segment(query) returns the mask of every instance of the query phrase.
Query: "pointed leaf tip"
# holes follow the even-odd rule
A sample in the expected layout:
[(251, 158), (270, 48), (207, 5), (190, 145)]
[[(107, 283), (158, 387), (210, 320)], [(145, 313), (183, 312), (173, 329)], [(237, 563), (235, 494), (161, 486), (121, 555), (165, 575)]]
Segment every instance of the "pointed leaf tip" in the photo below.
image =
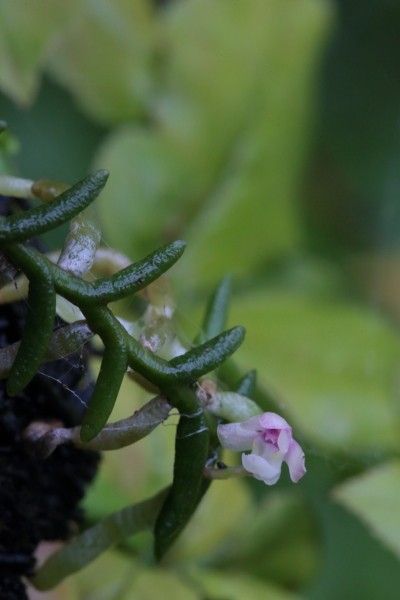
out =
[(182, 255), (186, 247), (186, 242), (182, 240), (176, 240), (158, 249), (158, 251), (163, 251), (166, 255), (170, 255), (174, 256), (178, 258)]
[(171, 360), (170, 364), (175, 370), (174, 376), (182, 381), (189, 381), (199, 377), (213, 370), (223, 363), (241, 344), (245, 336), (245, 329), (239, 325), (216, 336), (210, 340), (194, 348), (188, 352)]
[(93, 179), (94, 178), (96, 178), (102, 181), (106, 182), (109, 177), (110, 174), (109, 173), (106, 169), (100, 169), (96, 171), (92, 174)]
[(229, 306), (232, 288), (232, 279), (230, 275), (227, 275), (221, 280), (211, 296), (208, 303), (202, 327), (202, 333), (200, 337), (201, 341), (206, 341), (222, 332), (227, 322)]
[(171, 246), (174, 246), (177, 250), (179, 249), (183, 252), (185, 249), (187, 244), (186, 241), (178, 239), (173, 242), (172, 242)]
[(92, 286), (93, 293), (85, 300), (88, 304), (95, 305), (101, 303), (108, 303), (119, 299), (125, 297), (129, 294), (133, 294), (147, 286), (173, 266), (182, 254), (185, 248), (185, 242), (179, 240), (163, 246), (141, 260), (119, 271), (112, 278), (106, 277), (97, 280)]
[(0, 225), (0, 243), (7, 243), (21, 241), (40, 234), (55, 228), (69, 220), (85, 209), (99, 195), (107, 180), (108, 176), (107, 171), (101, 170), (87, 176), (62, 193), (52, 202), (43, 206), (36, 207), (19, 214), (2, 218)]
[(257, 370), (251, 370), (243, 376), (241, 380), (238, 382), (236, 390), (237, 393), (247, 397), (252, 398), (255, 392), (257, 380)]

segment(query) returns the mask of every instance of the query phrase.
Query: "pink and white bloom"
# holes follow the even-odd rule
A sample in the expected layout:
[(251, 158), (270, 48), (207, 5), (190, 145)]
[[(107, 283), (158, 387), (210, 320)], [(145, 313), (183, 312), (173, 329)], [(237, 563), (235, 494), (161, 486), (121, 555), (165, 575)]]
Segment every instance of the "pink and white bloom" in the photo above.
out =
[(291, 480), (297, 483), (306, 473), (304, 452), (296, 440), (292, 436), (292, 429), (285, 419), (272, 412), (267, 412), (242, 422), (223, 425), (218, 426), (217, 433), (222, 447), (236, 451), (252, 450), (250, 454), (242, 453), (242, 464), (245, 470), (252, 474), (255, 478), (269, 485), (275, 484), (279, 479), (283, 462), (287, 463)]

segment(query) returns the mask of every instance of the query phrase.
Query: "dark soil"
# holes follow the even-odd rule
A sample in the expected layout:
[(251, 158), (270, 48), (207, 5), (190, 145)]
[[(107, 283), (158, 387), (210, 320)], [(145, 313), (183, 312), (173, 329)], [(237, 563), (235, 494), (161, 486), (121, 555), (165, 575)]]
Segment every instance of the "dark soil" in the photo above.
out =
[[(86, 373), (88, 350), (81, 355), (75, 355), (47, 364), (20, 395), (12, 398), (7, 395), (4, 381), (0, 381), (0, 600), (21, 600), (27, 598), (21, 577), (32, 573), (35, 567), (33, 554), (39, 542), (46, 540), (62, 540), (68, 538), (81, 522), (83, 516), (79, 504), (83, 497), (87, 486), (94, 478), (99, 460), (97, 453), (77, 449), (70, 445), (61, 446), (48, 458), (44, 460), (38, 457), (22, 436), (26, 427), (34, 420), (60, 420), (66, 427), (80, 424), (85, 404), (90, 397), (93, 385), (88, 379)], [(0, 348), (20, 339), (26, 312), (26, 301), (0, 307)]]

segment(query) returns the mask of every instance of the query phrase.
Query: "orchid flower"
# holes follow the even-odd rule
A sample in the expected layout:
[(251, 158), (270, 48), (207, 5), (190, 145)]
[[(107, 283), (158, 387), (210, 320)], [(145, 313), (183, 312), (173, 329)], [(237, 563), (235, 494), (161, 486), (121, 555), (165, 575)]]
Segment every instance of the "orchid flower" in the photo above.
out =
[(280, 416), (271, 412), (268, 412), (255, 416), (243, 422), (227, 424), (218, 426), (217, 432), (221, 445), (225, 448), (237, 451), (252, 450), (250, 454), (242, 453), (242, 464), (244, 469), (250, 473), (257, 479), (268, 485), (274, 485), (279, 479), (283, 462), (287, 463), (291, 480), (296, 483), (302, 478), (306, 471), (304, 460), (304, 453), (297, 441), (293, 439), (291, 426)]

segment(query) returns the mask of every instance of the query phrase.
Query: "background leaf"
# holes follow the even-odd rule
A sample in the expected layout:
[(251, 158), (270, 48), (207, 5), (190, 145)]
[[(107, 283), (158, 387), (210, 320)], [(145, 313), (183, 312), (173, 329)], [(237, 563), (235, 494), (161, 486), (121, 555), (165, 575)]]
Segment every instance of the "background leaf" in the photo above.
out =
[(101, 0), (85, 0), (81, 1), (72, 21), (57, 38), (49, 62), (49, 67), (53, 76), (70, 90), (80, 105), (93, 117), (104, 123), (110, 123), (135, 116), (140, 112), (151, 87), (151, 65), (155, 31), (149, 3), (144, 0), (116, 0), (111, 3)]
[(400, 345), (397, 335), (385, 319), (358, 305), (338, 300), (326, 300), (306, 294), (268, 289), (244, 295), (232, 305), (232, 322), (246, 322), (247, 338), (238, 355), (246, 368), (257, 367), (260, 384), (275, 389), (280, 399), (279, 410), (284, 410), (312, 441), (339, 449), (353, 451), (398, 448), (399, 419), (396, 409), (396, 385), (400, 356)]
[(313, 581), (303, 591), (303, 596), (310, 600), (335, 600), (339, 598), (361, 598), (365, 600), (373, 600), (384, 597), (388, 600), (397, 600), (400, 581), (399, 562), (391, 552), (374, 538), (357, 518), (337, 504), (333, 504), (325, 494), (319, 497), (315, 494), (312, 503), (313, 514), (318, 521), (321, 536), (320, 563), (319, 568)]
[(169, 564), (180, 564), (193, 561), (205, 561), (218, 544), (222, 540), (244, 520), (253, 507), (249, 491), (241, 481), (232, 479), (223, 482), (223, 485), (218, 485), (222, 482), (214, 482), (210, 487), (195, 513), (190, 522), (169, 552), (167, 558)]
[[(326, 34), (330, 13), (328, 3), (309, 0), (299, 2), (247, 0), (213, 2), (208, 0), (202, 3), (191, 1), (173, 4), (162, 21), (164, 52), (161, 73), (162, 86), (154, 101), (155, 127), (151, 130), (138, 127), (127, 127), (113, 135), (103, 147), (96, 161), (96, 165), (108, 164), (115, 174), (100, 202), (100, 219), (109, 242), (117, 241), (132, 256), (149, 249), (157, 240), (184, 235), (190, 242), (185, 262), (178, 271), (207, 282), (218, 280), (227, 269), (240, 273), (265, 260), (296, 248), (301, 236), (297, 215), (295, 195), (307, 141), (306, 130), (311, 103), (310, 96), (318, 49)], [(224, 248), (224, 252), (214, 253), (216, 245)]]
[[(187, 233), (188, 251), (184, 268), (203, 282), (210, 283), (227, 271), (241, 274), (277, 256), (293, 251), (301, 239), (297, 208), (297, 198), (300, 174), (307, 147), (307, 128), (310, 124), (311, 96), (318, 49), (325, 37), (330, 14), (329, 5), (322, 2), (305, 1), (294, 4), (289, 2), (259, 2), (252, 6), (247, 2), (242, 15), (238, 17), (237, 26), (243, 36), (247, 24), (251, 43), (246, 49), (254, 51), (253, 56), (230, 57), (230, 76), (248, 95), (242, 97), (240, 105), (246, 111), (243, 120), (239, 112), (230, 114), (222, 103), (214, 101), (212, 106), (222, 107), (221, 113), (202, 130), (214, 143), (215, 131), (219, 131), (218, 118), (236, 125), (236, 130), (224, 157), (224, 165), (208, 189), (204, 205), (189, 225)], [(252, 75), (254, 80), (245, 83), (239, 81), (239, 73), (245, 80)], [(246, 8), (254, 21), (246, 22)], [(223, 252), (214, 253), (216, 247), (223, 247)]]
[(360, 518), (382, 542), (386, 544), (396, 555), (400, 557), (400, 517), (398, 509), (398, 502), (400, 495), (400, 460), (393, 460), (366, 472), (359, 476), (349, 480), (334, 490), (333, 497)]
[(298, 596), (271, 584), (263, 582), (253, 577), (231, 573), (226, 573), (210, 570), (203, 570), (199, 571), (194, 571), (191, 574), (192, 579), (196, 581), (199, 587), (206, 593), (208, 597), (216, 600), (220, 598), (232, 600), (242, 600), (244, 597), (247, 600), (257, 600), (261, 598), (265, 598), (269, 600), (295, 600)]
[(63, 27), (71, 18), (77, 8), (77, 1), (64, 2), (60, 0), (14, 0), (10, 2), (2, 2), (0, 6), (0, 88), (14, 99), (17, 103), (26, 105), (31, 102), (37, 91), (40, 77), (40, 72), (48, 53), (49, 47), (59, 29)]

